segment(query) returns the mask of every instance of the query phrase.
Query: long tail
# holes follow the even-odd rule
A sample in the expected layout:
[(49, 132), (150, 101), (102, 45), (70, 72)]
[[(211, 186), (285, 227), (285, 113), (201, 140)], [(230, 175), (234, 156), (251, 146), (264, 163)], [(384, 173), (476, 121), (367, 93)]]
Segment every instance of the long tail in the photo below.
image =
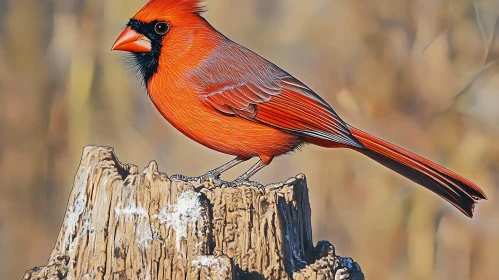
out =
[(387, 142), (377, 138), (362, 131), (351, 127), (351, 132), (367, 149), (355, 149), (381, 164), (397, 172), (407, 178), (423, 186), (432, 191), (449, 202), (470, 218), (473, 216), (474, 207), (478, 200), (487, 199), (485, 193), (476, 185), (470, 181), (451, 171), (430, 161)]

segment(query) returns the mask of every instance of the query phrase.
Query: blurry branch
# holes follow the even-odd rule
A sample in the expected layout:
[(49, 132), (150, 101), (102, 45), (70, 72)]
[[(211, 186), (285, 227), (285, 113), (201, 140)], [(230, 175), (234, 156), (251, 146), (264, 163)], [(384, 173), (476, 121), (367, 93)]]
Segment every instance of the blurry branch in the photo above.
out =
[[(499, 15), (496, 19), (492, 33), (490, 38), (487, 42), (482, 66), (479, 71), (474, 74), (470, 80), (466, 83), (464, 87), (463, 87), (454, 94), (451, 104), (445, 109), (441, 111), (436, 113), (435, 116), (438, 116), (446, 114), (454, 108), (461, 97), (467, 93), (468, 93), (475, 81), (484, 73), (493, 66), (497, 64), (497, 60), (493, 60), (491, 61), (490, 57), (490, 53), (494, 42), (497, 36), (498, 31), (499, 27)], [(479, 26), (481, 31), (483, 31), (483, 29), (478, 12), (475, 5), (475, 9), (477, 14), (477, 22)], [(485, 33), (484, 34), (484, 40), (487, 40)], [(475, 1), (472, 2), (475, 3)]]
[[(432, 117), (436, 117), (447, 114), (449, 112), (454, 108), (461, 97), (467, 93), (468, 93), (475, 81), (485, 72), (490, 68), (496, 64), (496, 61), (490, 61), (490, 53), (493, 44), (496, 38), (499, 25), (499, 17), (497, 17), (492, 32), (490, 39), (488, 39), (483, 25), (476, 0), (470, 0), (474, 10), (476, 22), (480, 32), (482, 40), (486, 42), (486, 46), (483, 58), (482, 66), (463, 87), (458, 90), (454, 95), (451, 102), (447, 108), (437, 112)], [(449, 33), (452, 26), (452, 21), (453, 9), (454, 1), (451, 1), (449, 5), (450, 8), (448, 25), (444, 31), (435, 37), (423, 51), (424, 55), (430, 47), (434, 44), (437, 39), (444, 35)]]
[(426, 54), (426, 53), (441, 36), (448, 34), (450, 28), (448, 26), (444, 31), (436, 36), (423, 50), (423, 55)]
[(314, 248), (312, 239), (311, 214), (305, 177), (300, 175), (283, 183), (269, 185), (263, 189), (247, 185), (235, 187), (216, 186), (209, 182), (200, 183), (179, 181), (171, 181), (166, 174), (158, 172), (158, 165), (154, 161), (140, 174), (136, 166), (121, 164), (111, 148), (87, 147), (84, 151), (80, 166), (77, 173), (64, 220), (56, 245), (52, 252), (47, 266), (33, 269), (25, 274), (24, 279), (229, 279), (311, 279), (360, 280), (365, 279), (359, 267), (353, 260), (337, 257), (333, 245), (323, 240)]
[(480, 31), (481, 36), (483, 41), (486, 41), (487, 39), (486, 33), (484, 29), (480, 15), (476, 1), (477, 0), (471, 0), (475, 13), (475, 15), (476, 21)]
[(488, 42), (484, 58), (484, 64), (488, 63), (489, 62), (490, 52), (491, 49), (493, 44), (494, 43), (497, 36), (498, 31), (499, 27), (499, 15), (496, 19), (491, 37), (489, 42)]
[(473, 76), (465, 85), (465, 86), (458, 90), (452, 98), (452, 101), (450, 105), (445, 109), (436, 113), (433, 117), (437, 117), (448, 113), (454, 108), (461, 97), (466, 94), (470, 90), (474, 83), (480, 76), (482, 74), (488, 70), (490, 68), (495, 65), (497, 61), (493, 61), (488, 63), (488, 64), (484, 66), (476, 73)]
[(452, 26), (452, 20), (454, 8), (454, 0), (451, 0), (449, 6), (449, 13), (448, 22), (446, 27), (444, 31), (438, 34), (428, 45), (428, 46), (423, 49), (423, 55), (425, 54), (430, 47), (434, 44), (437, 39), (444, 35), (449, 33)]

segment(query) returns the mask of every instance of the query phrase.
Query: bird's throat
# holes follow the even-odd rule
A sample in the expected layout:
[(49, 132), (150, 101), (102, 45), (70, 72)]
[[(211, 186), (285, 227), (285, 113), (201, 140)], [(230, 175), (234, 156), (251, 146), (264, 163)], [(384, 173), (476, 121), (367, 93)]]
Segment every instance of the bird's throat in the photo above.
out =
[(157, 73), (159, 65), (159, 53), (151, 52), (149, 53), (133, 53), (132, 55), (134, 60), (134, 64), (137, 68), (139, 74), (140, 73), (143, 79), (145, 85), (147, 85), (155, 73)]

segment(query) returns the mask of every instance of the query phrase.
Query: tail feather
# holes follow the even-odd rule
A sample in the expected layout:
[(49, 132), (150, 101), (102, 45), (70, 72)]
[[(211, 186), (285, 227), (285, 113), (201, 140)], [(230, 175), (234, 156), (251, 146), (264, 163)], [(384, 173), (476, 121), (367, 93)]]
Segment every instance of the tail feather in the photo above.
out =
[(486, 199), (486, 195), (477, 185), (455, 173), (426, 159), (405, 150), (375, 137), (355, 128), (350, 128), (352, 134), (364, 145), (366, 149), (355, 149), (381, 164), (393, 170), (407, 178), (423, 186), (432, 191), (452, 204), (462, 212), (469, 217), (473, 216), (474, 207), (478, 200)]

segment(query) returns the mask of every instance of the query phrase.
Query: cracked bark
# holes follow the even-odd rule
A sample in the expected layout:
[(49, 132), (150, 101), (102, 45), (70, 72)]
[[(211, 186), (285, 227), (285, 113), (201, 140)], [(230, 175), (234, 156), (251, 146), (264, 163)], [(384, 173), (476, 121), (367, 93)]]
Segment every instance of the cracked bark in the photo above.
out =
[(111, 148), (90, 146), (84, 149), (82, 160), (76, 176), (61, 230), (47, 266), (35, 268), (26, 272), (24, 279), (336, 279), (364, 279), (360, 267), (350, 259), (342, 258), (336, 255), (334, 248), (329, 242), (321, 241), (315, 248), (312, 242), (311, 213), (305, 177), (300, 175), (283, 183), (271, 184), (263, 189), (242, 185), (236, 188), (216, 186), (209, 182), (197, 183), (170, 181), (167, 175), (159, 172), (157, 164), (153, 162), (140, 174), (136, 166), (121, 164)]

